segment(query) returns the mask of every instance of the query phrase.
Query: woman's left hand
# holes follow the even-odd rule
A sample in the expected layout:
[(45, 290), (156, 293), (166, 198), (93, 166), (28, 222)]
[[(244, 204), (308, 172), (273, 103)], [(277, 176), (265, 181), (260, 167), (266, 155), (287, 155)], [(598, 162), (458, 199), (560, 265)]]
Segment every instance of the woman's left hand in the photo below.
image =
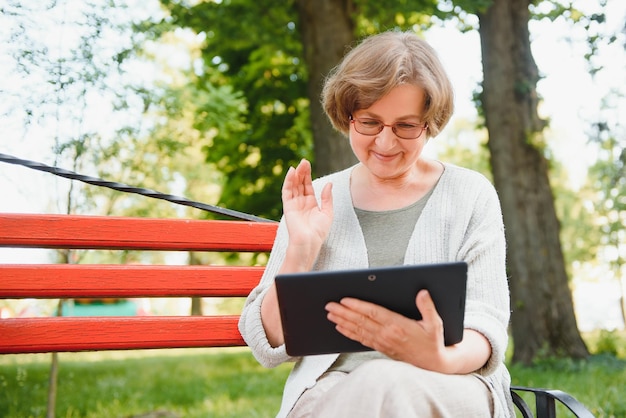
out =
[[(461, 359), (458, 345), (446, 347), (444, 343), (443, 322), (428, 291), (422, 290), (416, 295), (416, 305), (422, 316), (422, 320), (414, 320), (375, 304), (352, 298), (343, 298), (340, 303), (332, 302), (327, 305), (328, 319), (336, 324), (336, 329), (342, 334), (388, 356), (393, 359), (406, 362), (424, 369), (445, 373), (465, 373), (475, 370), (484, 364), (490, 353), (490, 346), (483, 336), (473, 331), (469, 342), (474, 344), (479, 337), (477, 349), (486, 346), (486, 350), (480, 350), (478, 363), (470, 365), (458, 363)], [(464, 340), (468, 333), (466, 329)]]

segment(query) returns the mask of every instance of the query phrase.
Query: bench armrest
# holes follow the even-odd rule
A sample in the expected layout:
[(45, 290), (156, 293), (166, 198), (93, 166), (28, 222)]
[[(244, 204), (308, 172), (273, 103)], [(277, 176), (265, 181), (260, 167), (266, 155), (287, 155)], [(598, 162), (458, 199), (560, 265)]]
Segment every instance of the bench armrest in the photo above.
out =
[(521, 411), (523, 418), (533, 418), (533, 414), (528, 406), (516, 391), (533, 393), (535, 397), (537, 418), (556, 418), (556, 412), (555, 401), (559, 402), (569, 409), (577, 418), (594, 418), (594, 416), (585, 406), (572, 396), (560, 390), (555, 390), (532, 388), (517, 386), (511, 386), (511, 392), (514, 404)]

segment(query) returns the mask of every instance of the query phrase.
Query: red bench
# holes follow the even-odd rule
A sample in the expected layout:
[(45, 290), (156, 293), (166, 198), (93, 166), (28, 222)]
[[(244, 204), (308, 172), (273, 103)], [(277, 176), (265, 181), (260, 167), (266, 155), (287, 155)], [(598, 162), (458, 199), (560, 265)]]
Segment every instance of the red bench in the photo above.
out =
[[(209, 221), (173, 219), (155, 219), (62, 215), (0, 214), (0, 247), (27, 248), (235, 252), (270, 252), (278, 224), (269, 222)], [(258, 282), (263, 271), (263, 266), (128, 265), (116, 264), (0, 264), (0, 299), (28, 298), (53, 299), (88, 298), (187, 297), (245, 297)], [(0, 319), (0, 354), (15, 353), (67, 352), (90, 350), (107, 350), (241, 346), (245, 344), (237, 328), (238, 315), (211, 316), (48, 317)], [(586, 408), (569, 395), (560, 391), (515, 387), (512, 392), (515, 403), (524, 418), (533, 417), (531, 410), (517, 393), (534, 392), (537, 418), (552, 418), (556, 416), (555, 400), (562, 403), (579, 417), (593, 417)]]
[[(162, 219), (143, 219), (58, 215), (0, 214), (0, 246), (29, 248), (202, 251), (268, 252), (275, 236), (276, 224), (230, 221), (209, 221)], [(245, 297), (260, 279), (264, 267), (211, 266), (43, 264), (0, 264), (0, 298), (80, 298), (193, 297)], [(35, 353), (39, 352), (187, 347), (212, 347), (245, 345), (237, 329), (238, 316), (167, 316), (135, 316), (131, 317), (63, 317), (12, 318), (0, 321), (0, 353)]]

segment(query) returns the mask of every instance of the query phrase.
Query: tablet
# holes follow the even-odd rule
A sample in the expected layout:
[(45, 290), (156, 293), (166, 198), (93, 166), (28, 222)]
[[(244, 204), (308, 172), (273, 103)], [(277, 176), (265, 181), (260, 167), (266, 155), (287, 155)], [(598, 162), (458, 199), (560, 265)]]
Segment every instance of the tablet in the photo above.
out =
[(410, 265), (356, 270), (322, 271), (277, 275), (275, 279), (280, 313), (287, 354), (295, 356), (366, 351), (371, 349), (340, 334), (335, 328), (335, 324), (328, 320), (325, 305), (331, 301), (338, 301), (344, 297), (352, 297), (375, 303), (413, 319), (420, 320), (421, 316), (415, 304), (415, 299), (419, 290), (426, 289), (430, 292), (437, 310), (443, 321), (445, 345), (451, 345), (460, 342), (463, 334), (467, 273), (467, 265), (464, 261), (447, 263), (423, 265)]

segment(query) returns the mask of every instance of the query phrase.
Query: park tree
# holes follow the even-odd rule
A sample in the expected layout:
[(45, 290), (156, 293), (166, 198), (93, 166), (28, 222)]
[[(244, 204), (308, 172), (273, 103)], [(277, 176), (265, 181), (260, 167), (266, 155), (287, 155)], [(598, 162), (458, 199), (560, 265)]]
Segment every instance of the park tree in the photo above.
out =
[(356, 162), (348, 143), (328, 122), (322, 108), (319, 104), (319, 98), (325, 77), (346, 52), (346, 48), (355, 42), (356, 35), (355, 28), (356, 24), (353, 19), (354, 7), (354, 2), (350, 0), (339, 1), (331, 0), (314, 1), (310, 0), (297, 0), (295, 5), (298, 13), (299, 30), (303, 48), (303, 58), (307, 68), (307, 95), (310, 106), (310, 120), (314, 143), (315, 171), (319, 174), (326, 174), (349, 166)]
[(528, 27), (532, 2), (528, 0), (493, 0), (487, 7), (475, 11), (479, 18), (483, 71), (483, 88), (481, 101), (489, 137), (490, 160), (495, 184), (500, 196), (506, 229), (512, 309), (512, 329), (514, 344), (513, 360), (528, 363), (540, 355), (567, 355), (578, 359), (589, 354), (577, 328), (560, 239), (560, 227), (554, 204), (554, 197), (549, 179), (549, 161), (545, 153), (544, 129), (547, 123), (538, 116), (539, 99), (536, 88), (539, 72), (532, 55)]

